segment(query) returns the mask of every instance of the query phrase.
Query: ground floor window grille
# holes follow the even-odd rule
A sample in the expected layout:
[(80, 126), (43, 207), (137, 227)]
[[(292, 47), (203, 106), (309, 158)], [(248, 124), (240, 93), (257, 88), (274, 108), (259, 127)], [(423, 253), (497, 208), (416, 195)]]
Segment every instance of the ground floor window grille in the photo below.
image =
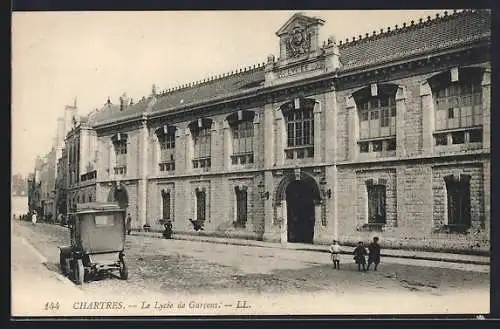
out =
[(236, 201), (236, 217), (235, 226), (238, 227), (243, 227), (243, 229), (246, 225), (248, 213), (247, 204), (248, 206), (247, 193), (247, 187), (235, 187)]
[(204, 221), (206, 218), (206, 194), (205, 190), (196, 189), (196, 211), (197, 209), (196, 216), (196, 220), (200, 221)]
[(470, 198), (470, 175), (462, 175), (458, 178), (452, 174), (444, 178), (445, 180), (447, 195), (447, 208), (448, 224), (449, 226), (470, 227), (471, 223), (471, 218), (470, 213), (471, 209)]
[(171, 212), (170, 207), (171, 199), (170, 192), (162, 191), (162, 219), (166, 221), (171, 219), (170, 216)]
[(368, 224), (386, 224), (386, 186), (381, 184), (368, 184)]

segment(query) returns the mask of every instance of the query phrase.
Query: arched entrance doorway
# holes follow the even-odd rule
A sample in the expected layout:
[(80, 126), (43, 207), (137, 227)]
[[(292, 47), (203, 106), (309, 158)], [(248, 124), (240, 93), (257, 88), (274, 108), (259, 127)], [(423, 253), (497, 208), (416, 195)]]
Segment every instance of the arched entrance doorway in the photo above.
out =
[(129, 201), (128, 198), (128, 194), (126, 189), (125, 186), (121, 185), (117, 185), (119, 186), (114, 185), (112, 189), (110, 191), (108, 197), (108, 201), (111, 202), (117, 202), (121, 208), (126, 209), (128, 206)]
[(281, 237), (281, 242), (302, 243), (313, 243), (316, 217), (320, 215), (317, 208), (321, 203), (321, 197), (319, 187), (313, 176), (304, 172), (296, 172), (296, 173), (285, 176), (278, 186), (276, 191), (277, 211), (278, 216), (282, 215), (286, 223), (282, 228)]
[(288, 242), (307, 243), (312, 243), (314, 235), (315, 215), (315, 207), (313, 195), (313, 188), (309, 182), (305, 180), (297, 180), (289, 183), (286, 190), (287, 216), (287, 237)]

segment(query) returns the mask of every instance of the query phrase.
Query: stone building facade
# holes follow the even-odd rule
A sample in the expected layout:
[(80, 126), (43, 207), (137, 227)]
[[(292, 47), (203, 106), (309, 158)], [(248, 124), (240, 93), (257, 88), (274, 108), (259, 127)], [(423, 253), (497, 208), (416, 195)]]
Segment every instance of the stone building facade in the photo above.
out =
[(92, 123), (94, 112), (89, 114), (88, 116), (78, 117), (76, 111), (75, 113), (73, 124), (65, 138), (65, 146), (61, 160), (65, 165), (65, 171), (62, 179), (66, 187), (64, 191), (66, 203), (65, 207), (68, 212), (72, 212), (78, 203), (83, 203), (94, 202), (97, 200), (96, 195), (96, 187), (97, 171), (96, 167), (97, 149), (97, 136), (95, 131), (92, 127)]
[(93, 126), (97, 136), (97, 201), (119, 201), (133, 217), (133, 227), (141, 230), (145, 223), (160, 231), (165, 220), (172, 220), (174, 232), (248, 238), (282, 242), (329, 243), (334, 237), (344, 243), (355, 243), (378, 235), (386, 246), (439, 249), (488, 249), (490, 218), (490, 13), (481, 9), (449, 13), (341, 42), (332, 37), (322, 43), (318, 36), (323, 20), (294, 14), (277, 33), (280, 46), (279, 58), (271, 54), (264, 63), (159, 92), (154, 87), (150, 95), (135, 103), (124, 95), (118, 104), (109, 103), (95, 115)]

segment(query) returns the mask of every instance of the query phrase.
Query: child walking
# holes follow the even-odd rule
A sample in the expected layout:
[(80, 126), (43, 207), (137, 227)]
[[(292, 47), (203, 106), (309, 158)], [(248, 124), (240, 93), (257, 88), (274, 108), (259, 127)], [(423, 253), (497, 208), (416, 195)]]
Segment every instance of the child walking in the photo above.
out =
[(367, 255), (367, 252), (363, 244), (364, 243), (360, 241), (357, 246), (354, 250), (354, 258), (355, 262), (358, 266), (358, 271), (361, 271), (361, 266), (364, 272), (365, 270), (366, 272), (365, 264), (366, 266), (366, 260), (365, 256)]
[(334, 269), (340, 269), (340, 256), (341, 250), (337, 240), (333, 240), (332, 245), (330, 245), (330, 249), (331, 257), (333, 264)]
[(380, 246), (378, 243), (379, 239), (378, 237), (374, 237), (372, 242), (368, 247), (369, 252), (367, 269), (368, 271), (372, 263), (374, 264), (374, 271), (377, 271), (378, 266), (380, 262)]

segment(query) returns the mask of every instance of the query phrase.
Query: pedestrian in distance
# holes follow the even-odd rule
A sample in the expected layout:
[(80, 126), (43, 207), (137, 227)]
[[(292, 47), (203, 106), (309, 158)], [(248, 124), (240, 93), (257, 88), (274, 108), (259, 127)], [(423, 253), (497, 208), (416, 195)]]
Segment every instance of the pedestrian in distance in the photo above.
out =
[(379, 239), (378, 237), (374, 237), (372, 242), (368, 247), (369, 254), (368, 256), (368, 260), (367, 269), (368, 271), (372, 263), (374, 264), (374, 271), (377, 271), (378, 266), (380, 262), (380, 246), (378, 243)]
[(35, 225), (37, 221), (37, 216), (36, 211), (34, 211), (31, 218), (32, 220), (32, 224)]
[(361, 271), (361, 267), (365, 272), (366, 270), (366, 260), (365, 256), (367, 255), (366, 247), (365, 249), (363, 242), (359, 241), (358, 245), (354, 250), (354, 258), (355, 262), (358, 266), (358, 271)]
[(126, 222), (127, 234), (130, 235), (131, 231), (131, 221), (132, 221), (130, 213), (129, 212), (127, 218)]
[(333, 263), (333, 268), (336, 269), (340, 269), (340, 256), (341, 250), (340, 246), (336, 240), (333, 240), (332, 244), (330, 246), (331, 259)]

